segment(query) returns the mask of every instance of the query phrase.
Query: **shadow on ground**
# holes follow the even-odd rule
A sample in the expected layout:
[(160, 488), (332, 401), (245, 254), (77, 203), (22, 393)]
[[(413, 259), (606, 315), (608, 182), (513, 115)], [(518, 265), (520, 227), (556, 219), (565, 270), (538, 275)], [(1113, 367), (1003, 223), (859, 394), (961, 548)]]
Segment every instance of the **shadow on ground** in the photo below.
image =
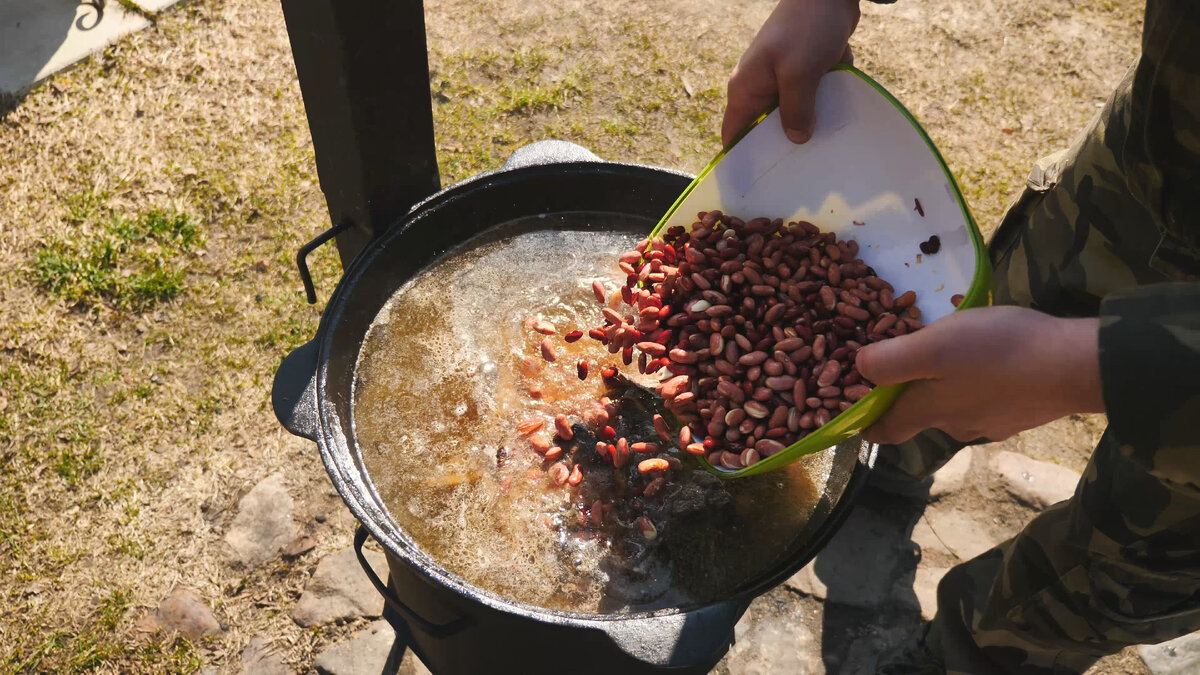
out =
[(913, 588), (917, 565), (921, 558), (921, 547), (911, 540), (912, 530), (926, 507), (923, 503), (899, 499), (869, 490), (861, 496), (854, 511), (835, 537), (803, 574), (813, 574), (817, 579), (807, 581), (817, 589), (823, 588), (825, 599), (820, 643), (826, 673), (865, 674), (880, 652), (899, 644), (921, 623), (921, 608)]
[(102, 30), (114, 0), (0, 0), (0, 121), (16, 108), (34, 84), (53, 73), (57, 68), (52, 64), (71, 31), (86, 32)]

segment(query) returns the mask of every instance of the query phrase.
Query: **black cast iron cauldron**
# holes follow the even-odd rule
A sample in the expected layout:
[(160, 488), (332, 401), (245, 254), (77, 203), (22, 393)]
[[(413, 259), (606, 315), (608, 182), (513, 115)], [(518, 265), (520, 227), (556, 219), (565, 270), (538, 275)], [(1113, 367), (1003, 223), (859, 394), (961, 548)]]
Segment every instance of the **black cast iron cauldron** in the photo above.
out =
[[(281, 423), (292, 433), (315, 441), (333, 484), (361, 525), (355, 539), (365, 569), (393, 612), (401, 615), (411, 632), (413, 650), (434, 673), (700, 673), (709, 671), (731, 646), (734, 625), (752, 599), (779, 584), (812, 559), (843, 522), (874, 461), (875, 447), (853, 439), (836, 448), (833, 470), (813, 518), (774, 567), (716, 603), (626, 615), (586, 615), (547, 610), (517, 603), (466, 583), (426, 556), (388, 514), (364, 467), (353, 429), (352, 386), (355, 365), (364, 336), (379, 309), (397, 289), (447, 252), (486, 229), (533, 214), (582, 213), (621, 214), (655, 222), (690, 182), (685, 174), (653, 167), (605, 162), (576, 145), (547, 140), (518, 150), (500, 171), (483, 174), (446, 189), (420, 203), (359, 254), (345, 272), (325, 310), (316, 337), (287, 356), (276, 375), (272, 404)], [(383, 544), (392, 582), (386, 587), (365, 563), (360, 550), (368, 534)]]

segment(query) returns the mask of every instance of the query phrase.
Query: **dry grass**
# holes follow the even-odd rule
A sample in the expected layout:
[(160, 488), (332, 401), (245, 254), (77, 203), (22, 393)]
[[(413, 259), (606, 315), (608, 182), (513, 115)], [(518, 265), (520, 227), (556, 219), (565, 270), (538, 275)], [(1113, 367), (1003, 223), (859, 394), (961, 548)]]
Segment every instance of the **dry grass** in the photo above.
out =
[[(0, 123), (0, 415), (0, 598), (8, 612), (0, 628), (0, 670), (189, 671), (203, 663), (236, 668), (240, 651), (253, 635), (271, 636), (293, 665), (306, 668), (315, 653), (354, 627), (301, 630), (286, 615), (321, 553), (348, 545), (352, 524), (330, 487), (312, 447), (278, 429), (267, 402), (271, 377), (281, 356), (313, 333), (320, 311), (304, 304), (291, 258), (298, 246), (327, 225), (305, 119), (278, 2), (263, 0), (195, 0), (34, 92)], [(716, 148), (725, 77), (771, 6), (762, 0), (735, 3), (541, 2), (443, 0), (427, 3), (439, 149), (444, 183), (496, 166), (517, 146), (551, 136), (579, 142), (604, 157), (699, 170)], [(994, 223), (1035, 157), (1060, 147), (1093, 113), (1136, 50), (1139, 16), (1135, 2), (1086, 4), (1000, 0), (972, 4), (939, 0), (865, 8), (856, 61), (911, 106), (955, 168), (981, 224)], [(39, 276), (39, 261), (64, 246), (79, 260), (115, 219), (134, 223), (154, 212), (184, 214), (199, 227), (200, 243), (170, 249), (166, 258), (180, 273), (177, 292), (141, 304), (122, 302), (120, 293), (63, 294)], [(232, 565), (221, 541), (242, 493), (274, 471), (283, 471), (297, 503), (296, 521), (321, 543), (316, 551), (292, 563), (277, 561), (249, 571)], [(132, 624), (178, 582), (196, 588), (229, 627), (224, 635), (201, 643), (138, 636)], [(1048, 456), (1078, 468), (1095, 424), (1084, 419), (1054, 427)], [(332, 250), (322, 250), (314, 268), (320, 297), (328, 297), (338, 272)], [(134, 260), (149, 242), (129, 242)]]

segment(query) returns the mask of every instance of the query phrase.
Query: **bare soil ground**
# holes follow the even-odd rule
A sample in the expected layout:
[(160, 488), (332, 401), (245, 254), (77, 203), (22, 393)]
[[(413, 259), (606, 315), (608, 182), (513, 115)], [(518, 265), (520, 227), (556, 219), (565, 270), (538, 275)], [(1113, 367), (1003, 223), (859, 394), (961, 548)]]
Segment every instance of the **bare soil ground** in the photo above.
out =
[[(314, 334), (320, 310), (305, 304), (292, 260), (296, 248), (328, 225), (279, 4), (268, 0), (195, 0), (159, 17), (156, 24), (40, 87), (0, 120), (0, 513), (0, 670), (192, 671), (204, 664), (237, 670), (239, 653), (253, 635), (270, 635), (292, 665), (307, 670), (314, 654), (357, 628), (356, 624), (305, 630), (287, 615), (321, 554), (348, 546), (353, 523), (332, 491), (313, 447), (279, 429), (268, 404), (271, 377), (282, 355)], [(725, 78), (773, 3), (765, 0), (678, 2), (506, 0), (431, 0), (426, 3), (441, 171), (446, 184), (500, 164), (513, 149), (537, 139), (561, 138), (581, 143), (602, 156), (697, 171), (716, 152)], [(854, 45), (858, 65), (896, 94), (922, 121), (958, 176), (979, 223), (990, 232), (1035, 157), (1062, 148), (1095, 112), (1137, 52), (1141, 6), (1129, 0), (1075, 4), (1064, 0), (925, 1), (865, 7)], [(297, 502), (296, 521), (320, 543), (312, 554), (247, 570), (233, 564), (222, 539), (241, 495), (265, 476), (281, 470)], [(137, 633), (134, 622), (179, 582), (197, 590), (229, 629), (202, 642)], [(1017, 450), (1081, 470), (1103, 419), (1067, 419), (1008, 442)], [(327, 298), (339, 273), (332, 250), (322, 250), (314, 268), (320, 298)], [(195, 225), (190, 244), (177, 231), (147, 231), (155, 212)], [(1127, 654), (1103, 668), (1129, 673), (1141, 666)]]

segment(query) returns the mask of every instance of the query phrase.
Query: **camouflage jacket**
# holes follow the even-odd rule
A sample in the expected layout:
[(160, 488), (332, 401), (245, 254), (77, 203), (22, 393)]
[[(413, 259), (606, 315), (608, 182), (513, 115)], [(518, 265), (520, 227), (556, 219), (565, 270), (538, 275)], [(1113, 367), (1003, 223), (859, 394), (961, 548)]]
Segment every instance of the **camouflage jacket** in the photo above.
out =
[[(1147, 229), (1158, 240), (1145, 265), (1162, 276), (1162, 280), (1106, 295), (1099, 307), (1101, 384), (1111, 427), (1129, 454), (1160, 476), (1183, 483), (1200, 484), (1200, 349), (1200, 3), (1183, 0), (1152, 0), (1147, 3), (1141, 55), (1133, 71), (1128, 103), (1106, 133), (1106, 144), (1112, 150), (1123, 176), (1101, 177), (1126, 189), (1150, 217), (1150, 222), (1120, 225)], [(1120, 231), (1108, 238), (1120, 247)]]
[(1010, 208), (989, 247), (997, 267), (997, 301), (1028, 306), (1059, 316), (1100, 316), (1100, 376), (1110, 425), (1126, 454), (1163, 479), (1200, 487), (1200, 306), (1200, 0), (1150, 0), (1146, 6), (1141, 54), (1093, 123), (1068, 149), (1039, 161), (1030, 174), (1027, 189)]

